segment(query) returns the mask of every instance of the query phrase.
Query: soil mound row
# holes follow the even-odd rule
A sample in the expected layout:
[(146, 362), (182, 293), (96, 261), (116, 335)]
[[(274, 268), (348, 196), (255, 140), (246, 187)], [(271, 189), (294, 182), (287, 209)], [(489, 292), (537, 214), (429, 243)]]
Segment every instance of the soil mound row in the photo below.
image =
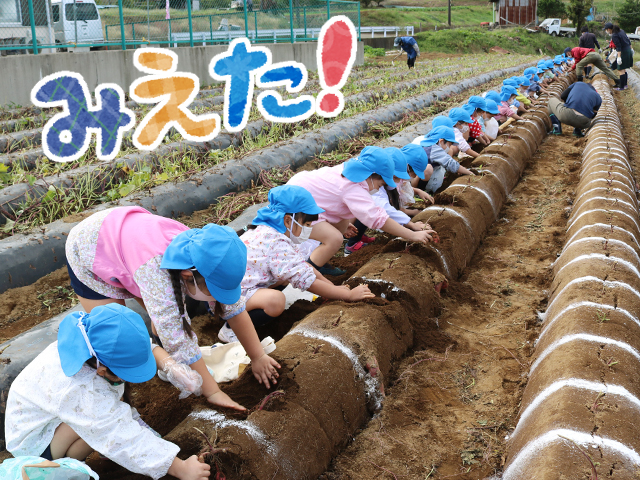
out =
[[(436, 314), (439, 309), (438, 291), (446, 286), (447, 277), (456, 278), (478, 245), (488, 226), (493, 223), (505, 199), (551, 126), (544, 108), (536, 108), (523, 120), (507, 130), (472, 163), (478, 174), (468, 179), (457, 179), (439, 197), (442, 204), (426, 209), (416, 219), (430, 222), (440, 234), (440, 242), (424, 246), (409, 245), (399, 240), (392, 241), (348, 280), (349, 284), (367, 283), (379, 297), (367, 303), (352, 304), (333, 302), (324, 305), (303, 319), (278, 343), (274, 356), (282, 365), (279, 387), (282, 393), (264, 402), (265, 391), (247, 371), (225, 391), (246, 406), (257, 405), (245, 418), (229, 418), (213, 410), (197, 409), (165, 437), (181, 446), (181, 455), (197, 454), (203, 446), (202, 430), (215, 446), (215, 463), (228, 478), (274, 479), (315, 478), (326, 470), (332, 457), (338, 453), (381, 405), (386, 387), (394, 375), (394, 367), (422, 334), (424, 319)], [(556, 96), (571, 82), (563, 78), (554, 88)]]
[(539, 338), (522, 401), (519, 421), (509, 441), (507, 465), (503, 480), (528, 478), (563, 478), (567, 479), (598, 478), (598, 474), (617, 479), (636, 479), (640, 462), (640, 438), (635, 427), (640, 419), (640, 386), (636, 373), (640, 367), (640, 258), (638, 201), (619, 116), (609, 85), (605, 80), (596, 80), (593, 84), (604, 100), (589, 134), (582, 158), (580, 178), (567, 228), (567, 242), (553, 266), (554, 279), (551, 287), (547, 311), (541, 316), (545, 324)]

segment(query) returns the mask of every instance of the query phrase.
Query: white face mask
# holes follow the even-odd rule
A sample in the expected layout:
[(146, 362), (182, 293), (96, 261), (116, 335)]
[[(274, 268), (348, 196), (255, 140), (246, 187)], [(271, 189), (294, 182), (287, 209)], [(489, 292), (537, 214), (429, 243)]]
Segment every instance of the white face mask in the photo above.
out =
[[(373, 180), (371, 180), (371, 185), (372, 189), (369, 190), (370, 195), (374, 195), (379, 192), (379, 188), (372, 188), (374, 187)], [(367, 183), (368, 181), (370, 179), (367, 179)], [(367, 184), (368, 186), (368, 183)]]
[(292, 229), (288, 229), (290, 234), (290, 238), (293, 244), (301, 244), (309, 240), (312, 229), (311, 227), (304, 226), (300, 224), (292, 217), (292, 222), (301, 227), (301, 232), (299, 236), (295, 236), (292, 231)]
[(207, 295), (198, 288), (197, 282), (194, 276), (193, 280), (193, 284), (195, 288), (196, 293), (192, 295), (187, 286), (186, 282), (183, 280), (188, 296), (195, 300), (211, 302), (215, 301), (215, 298)]
[(448, 147), (445, 149), (445, 153), (448, 154), (450, 153), (450, 147)]

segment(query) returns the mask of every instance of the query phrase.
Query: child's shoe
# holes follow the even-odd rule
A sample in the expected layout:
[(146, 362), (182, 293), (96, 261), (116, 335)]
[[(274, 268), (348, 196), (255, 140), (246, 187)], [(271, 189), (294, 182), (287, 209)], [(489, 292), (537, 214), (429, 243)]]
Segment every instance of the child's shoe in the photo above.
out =
[(218, 333), (218, 337), (221, 342), (226, 343), (238, 342), (239, 341), (236, 335), (233, 331), (228, 325), (229, 324), (225, 322), (225, 323)]
[(345, 245), (344, 250), (344, 255), (345, 257), (366, 246), (366, 244), (362, 241), (360, 241), (351, 246), (347, 245)]
[(364, 235), (362, 235), (361, 242), (365, 244), (369, 244), (375, 242), (376, 238), (375, 237), (371, 237)]
[(326, 263), (326, 264), (318, 269), (319, 272), (323, 275), (338, 276), (342, 275), (346, 273), (346, 270), (343, 270), (339, 268), (332, 266), (328, 263)]

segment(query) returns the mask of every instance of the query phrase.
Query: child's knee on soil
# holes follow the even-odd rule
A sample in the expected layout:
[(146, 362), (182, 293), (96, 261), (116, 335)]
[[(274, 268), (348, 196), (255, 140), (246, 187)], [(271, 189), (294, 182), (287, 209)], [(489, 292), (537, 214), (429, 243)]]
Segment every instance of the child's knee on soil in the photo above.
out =
[(281, 291), (270, 289), (260, 289), (251, 297), (247, 303), (247, 311), (258, 309), (262, 309), (268, 315), (272, 317), (276, 317), (280, 315), (284, 312), (286, 303), (286, 297)]

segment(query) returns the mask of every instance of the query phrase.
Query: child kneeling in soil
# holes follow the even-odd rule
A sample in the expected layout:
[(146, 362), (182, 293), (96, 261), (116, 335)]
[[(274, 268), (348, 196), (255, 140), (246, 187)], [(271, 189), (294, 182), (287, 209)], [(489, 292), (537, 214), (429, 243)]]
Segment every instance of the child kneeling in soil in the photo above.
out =
[(94, 308), (90, 314), (76, 312), (69, 314), (60, 324), (57, 341), (45, 348), (17, 377), (11, 386), (7, 400), (5, 426), (7, 449), (15, 456), (37, 456), (50, 460), (67, 457), (83, 461), (95, 450), (132, 472), (147, 475), (157, 480), (167, 474), (186, 480), (209, 478), (210, 466), (199, 462), (195, 455), (183, 461), (177, 457), (180, 447), (162, 439), (141, 420), (137, 411), (121, 399), (128, 394), (124, 382), (143, 383), (154, 377), (157, 368), (145, 323), (138, 314), (119, 304), (112, 303)]
[[(396, 188), (388, 186), (380, 189), (372, 196), (375, 204), (385, 210), (389, 217), (408, 229), (415, 231), (419, 231), (432, 228), (422, 222), (412, 222), (410, 215), (403, 210), (402, 203), (400, 198), (403, 194), (405, 198), (411, 188), (411, 199), (408, 203), (413, 203), (413, 189), (409, 181), (411, 177), (409, 176), (407, 160), (403, 151), (395, 147), (390, 147), (385, 149), (394, 162), (394, 174), (393, 179), (397, 186)], [(367, 245), (361, 240), (367, 228), (361, 221), (355, 220), (354, 225), (358, 231), (357, 235), (350, 238), (344, 248), (344, 255), (347, 256)], [(407, 212), (416, 214), (420, 211), (414, 210)], [(400, 189), (408, 186), (401, 194)], [(432, 197), (425, 193), (429, 198), (433, 201)]]
[[(241, 299), (233, 305), (224, 306), (222, 318), (231, 321), (232, 326), (236, 317), (248, 314), (254, 326), (265, 326), (285, 311), (285, 296), (281, 290), (289, 284), (298, 289), (311, 292), (327, 299), (357, 301), (375, 296), (366, 285), (361, 285), (351, 290), (346, 286), (337, 286), (328, 280), (307, 262), (299, 250), (298, 245), (308, 240), (312, 229), (311, 225), (324, 210), (318, 207), (311, 194), (302, 187), (291, 185), (283, 185), (270, 190), (268, 195), (269, 205), (260, 209), (252, 223), (240, 238), (247, 247), (247, 269), (241, 284)], [(226, 322), (218, 334), (219, 339), (224, 342), (239, 341), (237, 336), (245, 332), (231, 328)], [(250, 323), (244, 325), (250, 328)]]
[[(471, 171), (462, 166), (449, 155), (449, 150), (450, 146), (456, 144), (457, 140), (453, 129), (449, 127), (441, 126), (434, 129), (425, 137), (419, 137), (413, 142), (419, 141), (419, 146), (423, 148), (433, 166), (433, 173), (424, 188), (427, 192), (436, 193), (438, 189), (442, 186), (446, 172), (462, 175), (474, 175)], [(453, 109), (452, 113), (455, 117), (457, 109)]]
[(367, 145), (358, 157), (333, 167), (324, 167), (314, 171), (299, 172), (287, 184), (300, 186), (309, 191), (320, 208), (325, 211), (319, 215), (319, 220), (313, 224), (310, 238), (322, 242), (313, 252), (307, 261), (324, 275), (341, 275), (346, 271), (330, 266), (328, 262), (342, 248), (343, 236), (349, 238), (357, 234), (357, 230), (352, 223), (356, 218), (369, 228), (382, 230), (394, 236), (398, 236), (410, 241), (425, 243), (432, 240), (428, 230), (416, 232), (405, 228), (389, 217), (385, 211), (374, 203), (371, 195), (377, 192), (379, 188), (386, 186), (396, 187), (393, 178), (393, 162), (382, 148)]
[[(453, 132), (454, 130), (455, 141), (460, 152), (475, 158), (480, 154), (474, 151), (473, 151), (467, 140), (469, 137), (469, 132), (470, 126), (473, 122), (473, 120), (469, 114), (464, 108), (458, 107), (450, 110), (449, 115), (449, 119), (454, 123)], [(412, 143), (420, 144), (417, 138)]]

